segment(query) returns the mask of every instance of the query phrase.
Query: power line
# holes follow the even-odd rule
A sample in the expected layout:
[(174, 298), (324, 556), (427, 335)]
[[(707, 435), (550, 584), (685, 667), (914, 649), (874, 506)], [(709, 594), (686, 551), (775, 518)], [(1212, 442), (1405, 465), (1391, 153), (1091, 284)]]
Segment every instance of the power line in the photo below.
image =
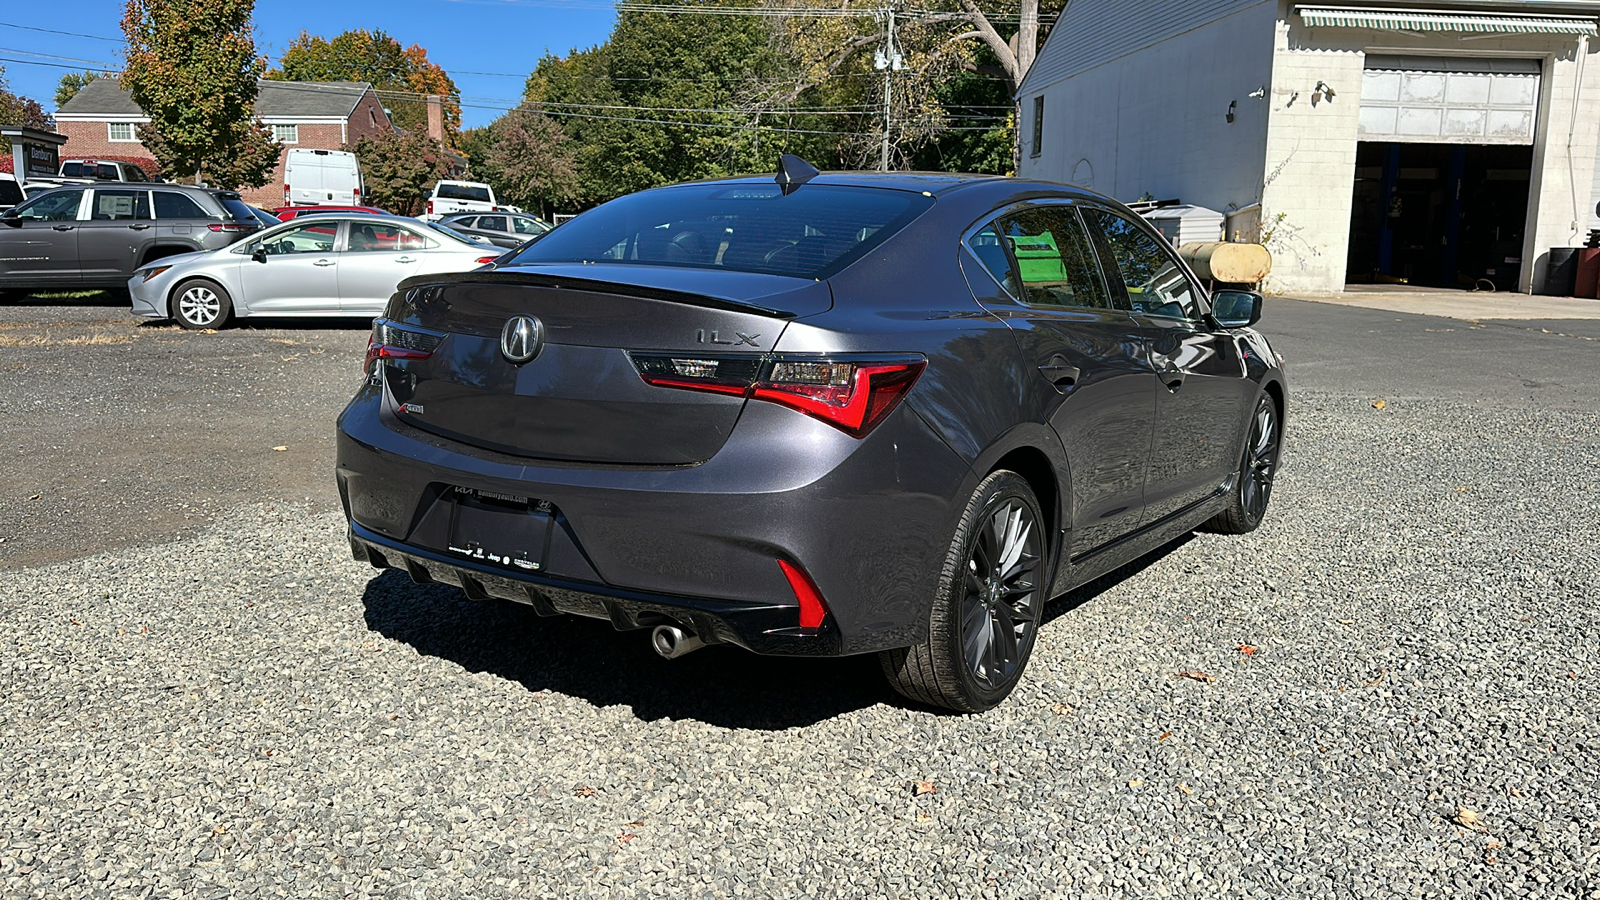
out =
[(125, 43), (124, 38), (114, 38), (96, 35), (43, 28), (4, 22), (0, 22), (0, 27), (6, 27), (37, 32), (84, 38), (119, 43)]

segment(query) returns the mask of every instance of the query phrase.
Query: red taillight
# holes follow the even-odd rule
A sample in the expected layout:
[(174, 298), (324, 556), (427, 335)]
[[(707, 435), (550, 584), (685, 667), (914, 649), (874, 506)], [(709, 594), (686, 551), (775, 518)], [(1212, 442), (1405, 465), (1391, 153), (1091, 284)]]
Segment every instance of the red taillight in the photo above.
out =
[(286, 183), (284, 186), (284, 203), (286, 206), (291, 204), (291, 190), (290, 185)]
[(493, 255), (491, 256), (486, 256), (478, 258), (477, 261), (480, 264), (486, 264), (491, 263), (499, 259), (499, 255)]
[(373, 331), (369, 337), (363, 368), (365, 374), (371, 375), (377, 363), (387, 360), (427, 360), (443, 339), (443, 335), (396, 327), (382, 320), (374, 322)]
[(770, 357), (683, 358), (650, 354), (631, 355), (642, 378), (653, 386), (744, 396), (779, 404), (819, 419), (855, 437), (864, 437), (894, 409), (926, 367), (925, 359), (851, 359), (847, 357)]
[(210, 223), (207, 227), (210, 232), (217, 233), (225, 232), (230, 233), (237, 233), (248, 232), (256, 230), (259, 226), (252, 224), (230, 223)]
[(927, 362), (920, 360), (885, 363), (858, 363), (830, 361), (775, 361), (767, 378), (754, 387), (752, 397), (786, 406), (826, 422), (856, 437), (867, 434), (892, 411), (921, 374)]
[(361, 197), (361, 188), (356, 186), (353, 190), (353, 196), (356, 204), (359, 205)]
[(426, 207), (426, 211), (428, 215), (434, 214), (434, 201), (431, 199), (427, 201)]
[(799, 602), (799, 626), (805, 629), (816, 629), (821, 627), (828, 613), (828, 608), (819, 590), (806, 572), (797, 566), (781, 559), (777, 561), (791, 588)]

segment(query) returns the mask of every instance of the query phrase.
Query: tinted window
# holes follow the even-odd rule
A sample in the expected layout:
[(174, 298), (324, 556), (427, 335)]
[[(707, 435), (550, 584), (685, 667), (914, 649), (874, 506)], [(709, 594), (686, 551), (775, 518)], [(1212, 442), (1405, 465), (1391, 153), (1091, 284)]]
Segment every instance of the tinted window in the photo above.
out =
[(1017, 294), (1016, 281), (1012, 271), (1010, 259), (1004, 246), (995, 223), (991, 223), (968, 239), (967, 244), (973, 254), (998, 283), (1002, 285), (1014, 298)]
[(435, 198), (446, 199), (483, 202), (487, 203), (492, 201), (488, 187), (456, 184), (438, 184), (435, 191)]
[(270, 255), (281, 255), (301, 253), (326, 253), (332, 251), (337, 233), (338, 222), (312, 220), (298, 226), (276, 233), (264, 241), (260, 246)]
[(119, 220), (150, 219), (149, 209), (148, 192), (141, 190), (95, 190), (92, 203), (90, 219), (95, 220)]
[(826, 277), (877, 246), (932, 205), (932, 198), (911, 191), (809, 184), (784, 197), (777, 184), (722, 184), (680, 186), (630, 195), (611, 201), (561, 226), (519, 252), (509, 263), (603, 262), (737, 270), (812, 278)]
[(100, 164), (95, 168), (94, 177), (106, 180), (121, 180), (118, 169), (115, 165), (107, 164)]
[[(215, 197), (233, 219), (248, 220), (259, 218), (256, 214), (260, 211), (245, 203), (236, 196), (224, 195)], [(274, 222), (278, 221), (274, 218)]]
[(1015, 261), (1022, 289), (1021, 299), (1033, 305), (1107, 309), (1112, 307), (1087, 234), (1074, 208), (1065, 206), (1032, 208), (1003, 218), (998, 223), (998, 231)]
[(194, 199), (183, 194), (167, 191), (155, 191), (155, 210), (157, 219), (202, 218), (212, 218)]
[(441, 221), (441, 224), (458, 228), (471, 228), (476, 227), (477, 217), (473, 216), (468, 217), (452, 218)]
[(144, 171), (138, 167), (129, 165), (125, 168), (126, 180), (130, 182), (148, 182), (149, 180)]
[(508, 230), (505, 216), (484, 216), (479, 218), (477, 227), (485, 230), (504, 231)]
[(85, 177), (84, 172), (84, 167), (81, 163), (69, 162), (62, 165), (61, 175), (65, 177)]
[(1085, 209), (1084, 215), (1103, 235), (1119, 271), (1132, 309), (1135, 313), (1198, 320), (1200, 315), (1195, 291), (1165, 243), (1147, 234), (1134, 222), (1109, 212)]
[(425, 249), (430, 243), (427, 239), (406, 229), (379, 222), (380, 223), (351, 223), (348, 250), (352, 252), (393, 252)]
[(0, 205), (10, 206), (23, 202), (25, 198), (24, 193), (14, 180), (0, 180)]

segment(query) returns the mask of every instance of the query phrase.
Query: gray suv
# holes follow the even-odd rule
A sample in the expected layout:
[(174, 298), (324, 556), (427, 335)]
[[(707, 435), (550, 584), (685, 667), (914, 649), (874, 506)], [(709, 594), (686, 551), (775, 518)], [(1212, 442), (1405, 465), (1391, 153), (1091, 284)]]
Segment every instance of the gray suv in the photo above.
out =
[(179, 185), (72, 185), (45, 192), (0, 214), (0, 293), (17, 289), (123, 288), (135, 268), (157, 258), (224, 247), (258, 230), (261, 225), (236, 193)]

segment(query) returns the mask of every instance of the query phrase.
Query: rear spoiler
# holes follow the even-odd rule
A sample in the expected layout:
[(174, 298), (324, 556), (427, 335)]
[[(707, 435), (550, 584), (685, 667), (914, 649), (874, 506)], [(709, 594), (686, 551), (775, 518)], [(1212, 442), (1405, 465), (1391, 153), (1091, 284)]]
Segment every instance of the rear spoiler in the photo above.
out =
[(795, 319), (799, 314), (730, 298), (637, 285), (620, 282), (557, 276), (532, 272), (495, 270), (413, 276), (400, 282), (396, 292), (407, 293), (413, 290), (464, 284), (502, 285), (545, 288), (636, 297), (733, 312), (756, 313), (783, 319)]

